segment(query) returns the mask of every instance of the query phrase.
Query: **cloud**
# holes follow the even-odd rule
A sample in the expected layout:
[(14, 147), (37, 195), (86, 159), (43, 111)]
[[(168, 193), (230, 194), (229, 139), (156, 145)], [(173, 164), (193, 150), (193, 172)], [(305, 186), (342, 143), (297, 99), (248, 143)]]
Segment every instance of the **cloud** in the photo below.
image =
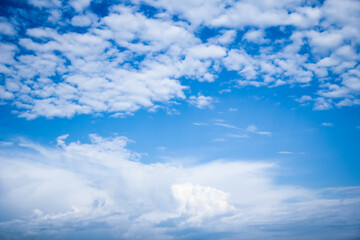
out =
[(221, 32), (221, 35), (219, 35), (213, 38), (208, 39), (208, 42), (212, 43), (216, 43), (226, 45), (231, 43), (235, 40), (237, 33), (235, 30), (229, 30)]
[(80, 12), (82, 11), (90, 5), (91, 1), (92, 0), (70, 0), (69, 4), (77, 11)]
[[(16, 108), (16, 113), (21, 117), (32, 119), (39, 117), (71, 117), (77, 114), (90, 114), (107, 113), (111, 115), (129, 115), (141, 108), (150, 109), (157, 105), (168, 104), (175, 100), (186, 102), (186, 89), (194, 87), (188, 79), (210, 83), (216, 81), (220, 73), (232, 72), (230, 81), (237, 81), (237, 87), (268, 87), (270, 92), (274, 87), (299, 87), (314, 86), (306, 94), (315, 100), (309, 102), (315, 110), (324, 110), (339, 107), (358, 105), (360, 84), (359, 55), (358, 51), (360, 31), (359, 26), (353, 23), (359, 22), (357, 1), (347, 0), (342, 4), (332, 0), (327, 0), (322, 4), (315, 2), (302, 2), (290, 0), (279, 3), (272, 1), (185, 1), (180, 4), (176, 1), (158, 1), (148, 0), (125, 5), (108, 3), (102, 15), (96, 12), (98, 2), (89, 0), (51, 1), (30, 0), (31, 12), (27, 11), (27, 5), (18, 8), (17, 12), (29, 12), (19, 19), (13, 10), (7, 19), (1, 17), (0, 70), (5, 79), (1, 82), (0, 99)], [(38, 15), (43, 16), (35, 26), (31, 20)], [(302, 88), (298, 88), (300, 95), (304, 95)], [(210, 30), (208, 34), (203, 34), (206, 29)]]
[(327, 110), (332, 108), (331, 102), (332, 101), (322, 97), (320, 97), (316, 99), (315, 100), (315, 104), (313, 109), (316, 110)]
[(193, 125), (198, 126), (204, 126), (209, 125), (207, 123), (199, 122), (194, 122)]
[(320, 125), (327, 127), (333, 127), (333, 123), (325, 122), (324, 122)]
[(57, 0), (29, 0), (28, 3), (36, 7), (43, 8), (49, 8), (60, 7), (62, 5), (61, 1)]
[[(9, 81), (19, 86), (22, 90), (4, 89), (3, 99), (7, 100), (14, 95), (13, 104), (19, 108), (19, 116), (31, 119), (41, 116), (49, 118), (56, 117), (71, 117), (76, 114), (95, 114), (101, 112), (107, 112), (115, 114), (128, 114), (142, 108), (151, 108), (157, 103), (166, 103), (175, 98), (180, 99), (185, 98), (184, 91), (185, 87), (177, 79), (181, 77), (196, 78), (200, 81), (214, 81), (216, 71), (210, 72), (213, 61), (226, 55), (226, 49), (220, 46), (200, 44), (200, 40), (187, 30), (186, 25), (163, 19), (148, 18), (141, 13), (137, 13), (134, 8), (118, 5), (111, 8), (108, 16), (98, 20), (94, 14), (90, 13), (75, 15), (71, 20), (71, 24), (78, 27), (91, 27), (83, 34), (72, 31), (70, 26), (65, 32), (60, 32), (53, 28), (46, 27), (28, 28), (23, 36), (18, 36), (20, 47), (37, 53), (35, 55), (24, 52), (20, 52), (18, 60), (14, 59), (16, 47), (9, 44), (3, 44), (3, 62), (12, 65), (11, 69), (4, 67), (3, 72), (9, 74)], [(79, 11), (89, 4), (89, 1), (72, 1), (68, 3)], [(199, 101), (209, 101), (209, 98), (200, 97)], [(97, 25), (90, 25), (97, 21)]]
[(189, 215), (188, 222), (200, 223), (204, 218), (213, 217), (230, 213), (234, 211), (235, 207), (230, 205), (227, 201), (228, 196), (229, 195), (215, 188), (198, 185), (194, 185), (190, 183), (183, 184), (178, 184), (172, 185), (172, 193), (174, 197), (179, 203), (178, 211), (181, 214)]
[(253, 125), (249, 125), (246, 129), (247, 132), (253, 133), (261, 135), (271, 135), (271, 132), (263, 131), (258, 131), (258, 130), (257, 126)]
[[(270, 136), (272, 132), (262, 131), (258, 131), (258, 128), (254, 125), (250, 125), (245, 129), (240, 128), (234, 125), (229, 124), (227, 123), (222, 119), (216, 119), (209, 123), (196, 123), (198, 122), (193, 123), (194, 125), (199, 126), (210, 126), (210, 125), (224, 128), (229, 130), (236, 131), (231, 133), (227, 133), (225, 136), (229, 138), (246, 138), (251, 137), (248, 135), (255, 134), (262, 135), (266, 135)], [(219, 137), (221, 138), (216, 138), (212, 140), (216, 142), (221, 142), (227, 140), (223, 137)]]
[(236, 126), (224, 123), (225, 122), (221, 122), (217, 121), (219, 122), (214, 122), (213, 125), (218, 126), (219, 126), (232, 129), (238, 129)]
[(292, 154), (294, 152), (284, 151), (279, 151), (278, 154)]
[(213, 98), (209, 96), (197, 95), (199, 96), (190, 96), (189, 98), (189, 102), (190, 104), (195, 106), (200, 109), (208, 108), (212, 108), (213, 106), (214, 98)]
[(253, 42), (258, 44), (262, 44), (268, 42), (270, 41), (265, 39), (264, 38), (264, 32), (260, 30), (250, 30), (252, 31), (248, 31), (243, 37), (243, 39), (248, 40), (246, 41)]
[(209, 22), (220, 14), (227, 5), (224, 1), (215, 0), (205, 1), (203, 0), (196, 2), (188, 0), (184, 1), (180, 4), (179, 2), (175, 0), (167, 1), (163, 1), (145, 0), (145, 2), (157, 8), (164, 9), (171, 14), (175, 15), (179, 15), (182, 19), (186, 19), (189, 22), (196, 27), (202, 24), (208, 25)]
[(0, 17), (0, 34), (8, 35), (13, 36), (17, 33), (16, 32), (15, 27), (4, 18), (2, 17)]
[[(1, 188), (0, 208), (2, 215), (0, 226), (1, 236), (26, 238), (31, 237), (36, 239), (44, 236), (66, 238), (66, 233), (71, 236), (83, 234), (96, 228), (99, 234), (112, 235), (111, 239), (121, 238), (132, 239), (147, 235), (157, 239), (180, 236), (175, 231), (189, 231), (195, 227), (203, 232), (225, 234), (234, 234), (234, 239), (246, 231), (248, 237), (256, 236), (250, 231), (253, 227), (261, 225), (260, 234), (275, 239), (267, 230), (275, 225), (282, 226), (274, 233), (288, 236), (295, 231), (302, 232), (304, 221), (312, 221), (317, 230), (333, 226), (338, 226), (336, 233), (341, 235), (354, 234), (354, 228), (360, 221), (357, 209), (360, 203), (359, 187), (312, 190), (300, 186), (282, 185), (276, 183), (273, 170), (276, 164), (263, 162), (231, 161), (219, 160), (197, 165), (175, 166), (168, 163), (143, 164), (138, 154), (127, 149), (128, 139), (124, 137), (104, 138), (90, 134), (90, 143), (65, 142), (67, 135), (57, 138), (57, 146), (45, 146), (26, 140), (20, 140), (10, 149), (0, 149), (0, 176)], [(290, 222), (298, 224), (288, 232)], [(322, 231), (324, 237), (332, 238), (326, 231)]]
[(7, 141), (0, 141), (0, 146), (6, 146), (4, 147), (9, 146), (13, 145), (13, 142)]
[(88, 15), (80, 15), (74, 16), (71, 20), (71, 24), (74, 26), (81, 27), (85, 27), (89, 26), (96, 20), (96, 16), (94, 15), (90, 15), (90, 14)]
[(232, 138), (246, 138), (250, 136), (244, 133), (239, 133), (241, 134), (228, 134), (225, 136)]

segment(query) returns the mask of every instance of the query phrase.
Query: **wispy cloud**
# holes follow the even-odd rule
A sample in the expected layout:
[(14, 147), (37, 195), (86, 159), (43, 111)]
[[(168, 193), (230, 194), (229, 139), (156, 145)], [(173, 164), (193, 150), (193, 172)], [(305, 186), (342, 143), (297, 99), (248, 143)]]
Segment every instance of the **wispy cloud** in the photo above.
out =
[(320, 125), (327, 127), (333, 127), (334, 126), (333, 123), (328, 122), (324, 122)]
[(213, 125), (218, 126), (219, 126), (232, 129), (238, 129), (236, 126), (228, 124), (221, 122), (214, 122)]
[(250, 136), (244, 133), (238, 134), (232, 134), (230, 133), (226, 135), (227, 137), (234, 138), (246, 138)]
[(249, 125), (245, 130), (248, 132), (257, 134), (262, 135), (271, 135), (271, 132), (263, 131), (258, 131), (258, 130), (257, 126), (253, 125)]
[(293, 152), (287, 151), (280, 151), (277, 153), (282, 154), (293, 154)]
[[(265, 131), (259, 131), (256, 125), (249, 125), (247, 128), (243, 129), (231, 124), (226, 123), (225, 120), (221, 119), (216, 119), (209, 123), (200, 123), (196, 122), (192, 124), (199, 126), (216, 126), (224, 128), (229, 130), (233, 130), (233, 132), (232, 133), (228, 133), (224, 136), (227, 138), (245, 138), (250, 137), (251, 134), (264, 135), (266, 135), (271, 136), (271, 132)], [(227, 140), (223, 137), (219, 138), (217, 138), (212, 141), (223, 141)]]
[(198, 126), (205, 126), (209, 124), (202, 122), (201, 122), (194, 122), (193, 125)]

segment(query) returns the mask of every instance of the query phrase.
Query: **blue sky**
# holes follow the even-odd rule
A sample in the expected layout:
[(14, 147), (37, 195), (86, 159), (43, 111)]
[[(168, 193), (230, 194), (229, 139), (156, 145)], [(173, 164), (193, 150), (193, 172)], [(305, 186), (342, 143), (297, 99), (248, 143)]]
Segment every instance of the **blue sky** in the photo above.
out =
[(357, 239), (360, 234), (360, 109), (360, 27), (360, 3), (354, 0), (298, 1), (291, 0), (227, 1), (156, 1), (42, 0), (14, 1), (9, 0), (1, 2), (0, 33), (0, 213), (0, 239), (208, 239)]

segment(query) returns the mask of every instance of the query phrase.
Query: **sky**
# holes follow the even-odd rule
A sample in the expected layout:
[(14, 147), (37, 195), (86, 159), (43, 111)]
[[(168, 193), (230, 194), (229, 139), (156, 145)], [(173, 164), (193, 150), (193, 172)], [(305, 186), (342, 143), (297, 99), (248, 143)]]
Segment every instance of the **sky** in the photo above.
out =
[(270, 0), (136, 0), (132, 1), (110, 0), (2, 0), (0, 10), (0, 239), (224, 239), (281, 239), (356, 240), (360, 235), (360, 26), (360, 2), (356, 0), (286, 0), (282, 1)]

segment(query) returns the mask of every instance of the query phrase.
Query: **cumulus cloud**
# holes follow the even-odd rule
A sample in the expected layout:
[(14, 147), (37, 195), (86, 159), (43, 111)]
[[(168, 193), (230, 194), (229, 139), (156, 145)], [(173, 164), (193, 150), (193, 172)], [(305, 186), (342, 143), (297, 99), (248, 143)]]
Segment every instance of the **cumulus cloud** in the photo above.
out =
[(215, 188), (198, 185), (194, 185), (190, 183), (186, 183), (184, 184), (178, 184), (172, 185), (172, 193), (174, 197), (179, 203), (178, 211), (183, 215), (184, 214), (189, 216), (187, 221), (190, 222), (200, 223), (204, 218), (217, 216), (222, 215), (233, 212), (235, 209), (235, 207), (230, 205), (227, 201), (228, 196), (229, 195)]
[(91, 2), (91, 0), (72, 0), (68, 3), (77, 11), (80, 12), (89, 6)]
[[(167, 102), (175, 98), (184, 98), (184, 86), (177, 79), (181, 77), (195, 78), (201, 81), (214, 81), (214, 72), (210, 72), (214, 60), (224, 57), (227, 50), (220, 46), (200, 44), (200, 40), (183, 24), (161, 19), (149, 18), (141, 13), (137, 13), (134, 8), (120, 5), (112, 7), (109, 15), (100, 20), (92, 13), (76, 15), (72, 18), (70, 23), (77, 27), (88, 27), (95, 22), (99, 22), (82, 34), (69, 30), (61, 33), (54, 28), (45, 27), (29, 28), (24, 36), (19, 36), (19, 45), (29, 51), (37, 52), (35, 55), (20, 52), (20, 56), (15, 60), (14, 55), (18, 48), (10, 44), (2, 44), (4, 65), (1, 71), (9, 76), (8, 81), (12, 85), (17, 85), (21, 92), (8, 87), (3, 89), (1, 97), (6, 100), (16, 96), (13, 104), (19, 108), (19, 116), (31, 119), (41, 116), (50, 117), (71, 117), (76, 114), (88, 114), (100, 112), (108, 112), (118, 114), (127, 114), (133, 112), (142, 107), (151, 108), (157, 103)], [(69, 1), (70, 6), (81, 12), (91, 1)], [(200, 97), (198, 106), (206, 106), (202, 103), (210, 99)]]
[[(329, 226), (342, 226), (345, 231), (336, 231), (341, 236), (353, 234), (356, 229), (350, 227), (359, 224), (358, 211), (360, 202), (358, 187), (311, 190), (300, 186), (280, 185), (275, 183), (272, 169), (277, 166), (272, 163), (237, 161), (215, 161), (203, 164), (184, 167), (155, 162), (151, 164), (141, 163), (140, 155), (127, 149), (128, 139), (124, 137), (104, 138), (97, 135), (90, 135), (90, 143), (66, 142), (67, 135), (57, 138), (57, 146), (45, 146), (23, 139), (16, 142), (12, 149), (0, 147), (0, 173), (1, 190), (0, 207), (2, 214), (0, 226), (0, 236), (11, 238), (16, 236), (37, 238), (41, 236), (55, 236), (66, 237), (66, 234), (84, 234), (95, 229), (98, 234), (111, 234), (112, 238), (123, 238), (128, 239), (141, 238), (146, 235), (156, 239), (172, 237), (178, 231), (189, 231), (195, 227), (201, 229), (201, 232), (234, 234), (234, 239), (247, 229), (247, 237), (253, 237), (251, 230), (253, 226), (262, 226), (259, 233), (271, 237), (266, 229), (271, 229), (274, 224), (286, 225), (292, 222), (302, 229), (303, 221), (319, 219), (313, 223), (317, 230)], [(324, 234), (328, 239), (332, 239), (331, 235)], [(280, 228), (278, 234), (285, 233)]]
[(189, 101), (190, 104), (196, 106), (196, 107), (201, 109), (206, 108), (211, 108), (214, 101), (214, 99), (212, 97), (208, 96), (199, 95), (197, 96), (190, 96)]
[(8, 35), (12, 36), (16, 34), (16, 32), (15, 27), (4, 18), (0, 17), (0, 34)]
[[(100, 3), (87, 0), (74, 0), (63, 2), (56, 0), (48, 1), (32, 0), (27, 3), (33, 6), (31, 12), (23, 17), (20, 24), (15, 15), (1, 19), (0, 71), (4, 79), (1, 83), (0, 98), (15, 107), (17, 115), (30, 119), (38, 117), (71, 117), (77, 114), (109, 113), (115, 115), (131, 114), (141, 108), (153, 109), (155, 105), (168, 103), (175, 99), (183, 101), (187, 99), (185, 89), (193, 87), (185, 79), (190, 79), (202, 82), (215, 82), (220, 73), (235, 71), (234, 79), (228, 81), (237, 81), (237, 86), (267, 87), (272, 88), (280, 86), (316, 86), (314, 92), (308, 93), (314, 100), (310, 102), (315, 110), (323, 110), (338, 107), (357, 105), (359, 101), (359, 55), (358, 51), (360, 31), (359, 27), (358, 2), (353, 0), (347, 0), (342, 4), (332, 0), (327, 0), (322, 3), (315, 1), (309, 3), (290, 0), (279, 3), (272, 1), (186, 1), (180, 4), (176, 1), (141, 1), (126, 5), (109, 5), (103, 15), (91, 11)], [(32, 15), (40, 14), (44, 15), (35, 26), (32, 22)], [(68, 13), (69, 20), (62, 19)], [(211, 34), (203, 34), (207, 28)], [(154, 9), (150, 15), (148, 8)], [(19, 8), (23, 13), (26, 8)]]
[(243, 39), (247, 40), (247, 41), (256, 43), (261, 44), (268, 42), (270, 41), (265, 39), (264, 38), (264, 32), (260, 30), (253, 30), (246, 32), (246, 33), (243, 37)]
[(91, 14), (87, 15), (77, 15), (75, 16), (71, 19), (71, 23), (73, 26), (84, 27), (90, 26), (96, 19), (96, 16), (94, 15), (90, 15)]

